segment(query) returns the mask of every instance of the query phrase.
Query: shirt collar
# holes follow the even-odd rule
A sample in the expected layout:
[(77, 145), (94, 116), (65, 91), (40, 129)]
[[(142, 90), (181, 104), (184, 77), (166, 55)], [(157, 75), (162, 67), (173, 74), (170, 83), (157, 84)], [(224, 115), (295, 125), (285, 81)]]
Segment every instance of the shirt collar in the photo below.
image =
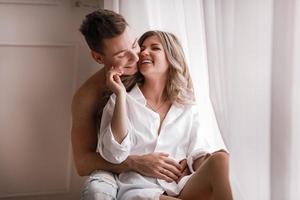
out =
[[(175, 120), (184, 112), (186, 106), (182, 106), (174, 104), (173, 104), (170, 109), (169, 112), (166, 117), (165, 122), (166, 120), (165, 125), (166, 125)], [(146, 100), (137, 83), (128, 94), (131, 98), (140, 103), (146, 106)]]

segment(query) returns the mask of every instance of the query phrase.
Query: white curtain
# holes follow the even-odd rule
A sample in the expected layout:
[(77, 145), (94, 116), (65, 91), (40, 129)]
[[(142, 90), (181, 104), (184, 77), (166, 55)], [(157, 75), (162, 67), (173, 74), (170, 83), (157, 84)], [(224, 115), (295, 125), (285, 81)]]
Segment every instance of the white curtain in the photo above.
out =
[(223, 134), (227, 140), (227, 145), (230, 147), (234, 174), (236, 175), (236, 188), (239, 192), (235, 199), (284, 200), (295, 200), (300, 199), (300, 156), (300, 127), (299, 123), (300, 115), (300, 12), (300, 2), (296, 0), (283, 1), (279, 0), (260, 0), (246, 1), (228, 0), (224, 1), (212, 0), (204, 0), (204, 6), (207, 38), (208, 64), (212, 100), (216, 106), (217, 117), (226, 130)]
[(222, 133), (223, 138), (231, 153), (231, 162), (230, 169), (231, 181), (234, 197), (234, 199), (242, 200), (247, 199), (239, 183), (241, 182), (237, 176), (236, 170), (237, 166), (234, 162), (237, 152), (231, 147), (234, 137), (230, 130), (230, 120), (229, 103), (231, 100), (229, 93), (229, 84), (228, 80), (230, 76), (230, 72), (228, 66), (232, 66), (232, 51), (234, 34), (232, 28), (234, 24), (233, 5), (233, 0), (226, 0), (226, 6), (224, 6), (224, 2), (211, 0), (204, 0), (203, 2), (205, 25), (207, 52), (208, 68), (209, 80), (210, 96), (216, 115), (217, 120)]
[(296, 1), (294, 8), (295, 15), (294, 28), (294, 41), (293, 64), (294, 69), (292, 81), (293, 79), (292, 104), (292, 133), (291, 164), (291, 178), (289, 186), (290, 190), (290, 199), (293, 200), (300, 199), (300, 190), (299, 192), (300, 184), (300, 155), (299, 157), (300, 151), (300, 126), (299, 122), (300, 118), (300, 1)]
[(291, 141), (292, 139), (291, 150), (291, 158), (290, 163), (291, 169), (289, 169), (291, 173), (291, 179), (289, 183), (290, 189), (288, 192), (290, 193), (290, 199), (293, 200), (300, 199), (300, 190), (299, 192), (300, 184), (300, 155), (299, 157), (300, 151), (300, 122), (299, 124), (300, 116), (300, 1), (297, 1), (295, 8), (295, 18), (294, 41), (293, 64), (293, 68), (294, 66), (292, 81), (293, 79), (292, 104), (292, 127), (291, 132), (292, 130), (292, 134)]
[(231, 168), (233, 176), (233, 180), (236, 192), (235, 199), (244, 200), (250, 199), (265, 200), (270, 199), (270, 142), (271, 126), (270, 128), (271, 114), (270, 110), (271, 104), (271, 76), (272, 36), (272, 17), (273, 7), (272, 0), (260, 0), (246, 1), (228, 0), (224, 1), (212, 0), (204, 0), (204, 6), (206, 21), (206, 25), (209, 73), (212, 98), (220, 124), (226, 131), (224, 132), (227, 144), (230, 148), (231, 152)]
[(299, 122), (300, 118), (300, 1), (296, 0), (289, 0), (287, 1), (275, 1), (274, 18), (274, 56), (273, 60), (274, 72), (273, 88), (274, 113), (273, 114), (274, 122), (272, 125), (273, 129), (272, 148), (274, 152), (272, 156), (272, 164), (274, 167), (272, 170), (272, 192), (271, 190), (272, 199), (276, 200), (283, 199), (296, 200), (300, 199), (300, 149), (300, 126)]

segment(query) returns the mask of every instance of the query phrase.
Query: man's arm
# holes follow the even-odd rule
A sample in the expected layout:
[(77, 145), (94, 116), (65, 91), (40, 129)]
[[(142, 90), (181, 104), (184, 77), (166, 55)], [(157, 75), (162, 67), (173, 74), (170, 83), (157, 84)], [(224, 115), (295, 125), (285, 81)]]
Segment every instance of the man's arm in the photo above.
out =
[(84, 176), (88, 175), (94, 171), (98, 169), (110, 171), (118, 173), (129, 170), (129, 162), (124, 162), (119, 165), (115, 165), (107, 162), (96, 152), (97, 144), (97, 121), (96, 113), (99, 106), (99, 101), (96, 96), (97, 95), (92, 95), (84, 89), (80, 89), (76, 94), (73, 99), (72, 106), (72, 129), (71, 134), (73, 153), (75, 164), (77, 171), (80, 176)]

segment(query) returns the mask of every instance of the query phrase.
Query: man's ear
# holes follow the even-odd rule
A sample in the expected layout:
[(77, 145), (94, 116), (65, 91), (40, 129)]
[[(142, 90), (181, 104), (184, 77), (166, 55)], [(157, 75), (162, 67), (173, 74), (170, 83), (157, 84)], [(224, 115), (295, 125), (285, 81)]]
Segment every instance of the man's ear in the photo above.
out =
[(105, 64), (103, 62), (103, 55), (101, 55), (101, 54), (94, 51), (91, 51), (91, 54), (94, 60), (99, 63), (101, 64)]

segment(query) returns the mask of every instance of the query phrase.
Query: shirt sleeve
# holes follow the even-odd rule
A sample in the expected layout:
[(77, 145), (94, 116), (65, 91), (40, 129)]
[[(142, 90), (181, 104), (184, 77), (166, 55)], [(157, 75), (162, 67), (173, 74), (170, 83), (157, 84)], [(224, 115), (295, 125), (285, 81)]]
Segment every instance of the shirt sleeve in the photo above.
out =
[(98, 143), (97, 150), (104, 159), (111, 163), (118, 164), (126, 160), (129, 155), (131, 147), (131, 142), (130, 137), (132, 128), (130, 122), (127, 117), (128, 128), (126, 137), (124, 139), (120, 145), (117, 141), (116, 141), (112, 132), (111, 126), (111, 122), (114, 109), (115, 105), (115, 95), (113, 94), (106, 105), (103, 110), (100, 128), (98, 135)]
[(201, 116), (197, 108), (194, 109), (190, 138), (191, 136), (188, 150), (187, 163), (191, 172), (196, 172), (193, 168), (193, 164), (196, 159), (201, 157), (207, 154), (211, 154), (214, 152), (222, 150), (228, 152), (221, 135), (219, 129), (218, 125), (216, 121), (213, 121), (213, 118), (210, 118), (209, 115), (203, 116)]

